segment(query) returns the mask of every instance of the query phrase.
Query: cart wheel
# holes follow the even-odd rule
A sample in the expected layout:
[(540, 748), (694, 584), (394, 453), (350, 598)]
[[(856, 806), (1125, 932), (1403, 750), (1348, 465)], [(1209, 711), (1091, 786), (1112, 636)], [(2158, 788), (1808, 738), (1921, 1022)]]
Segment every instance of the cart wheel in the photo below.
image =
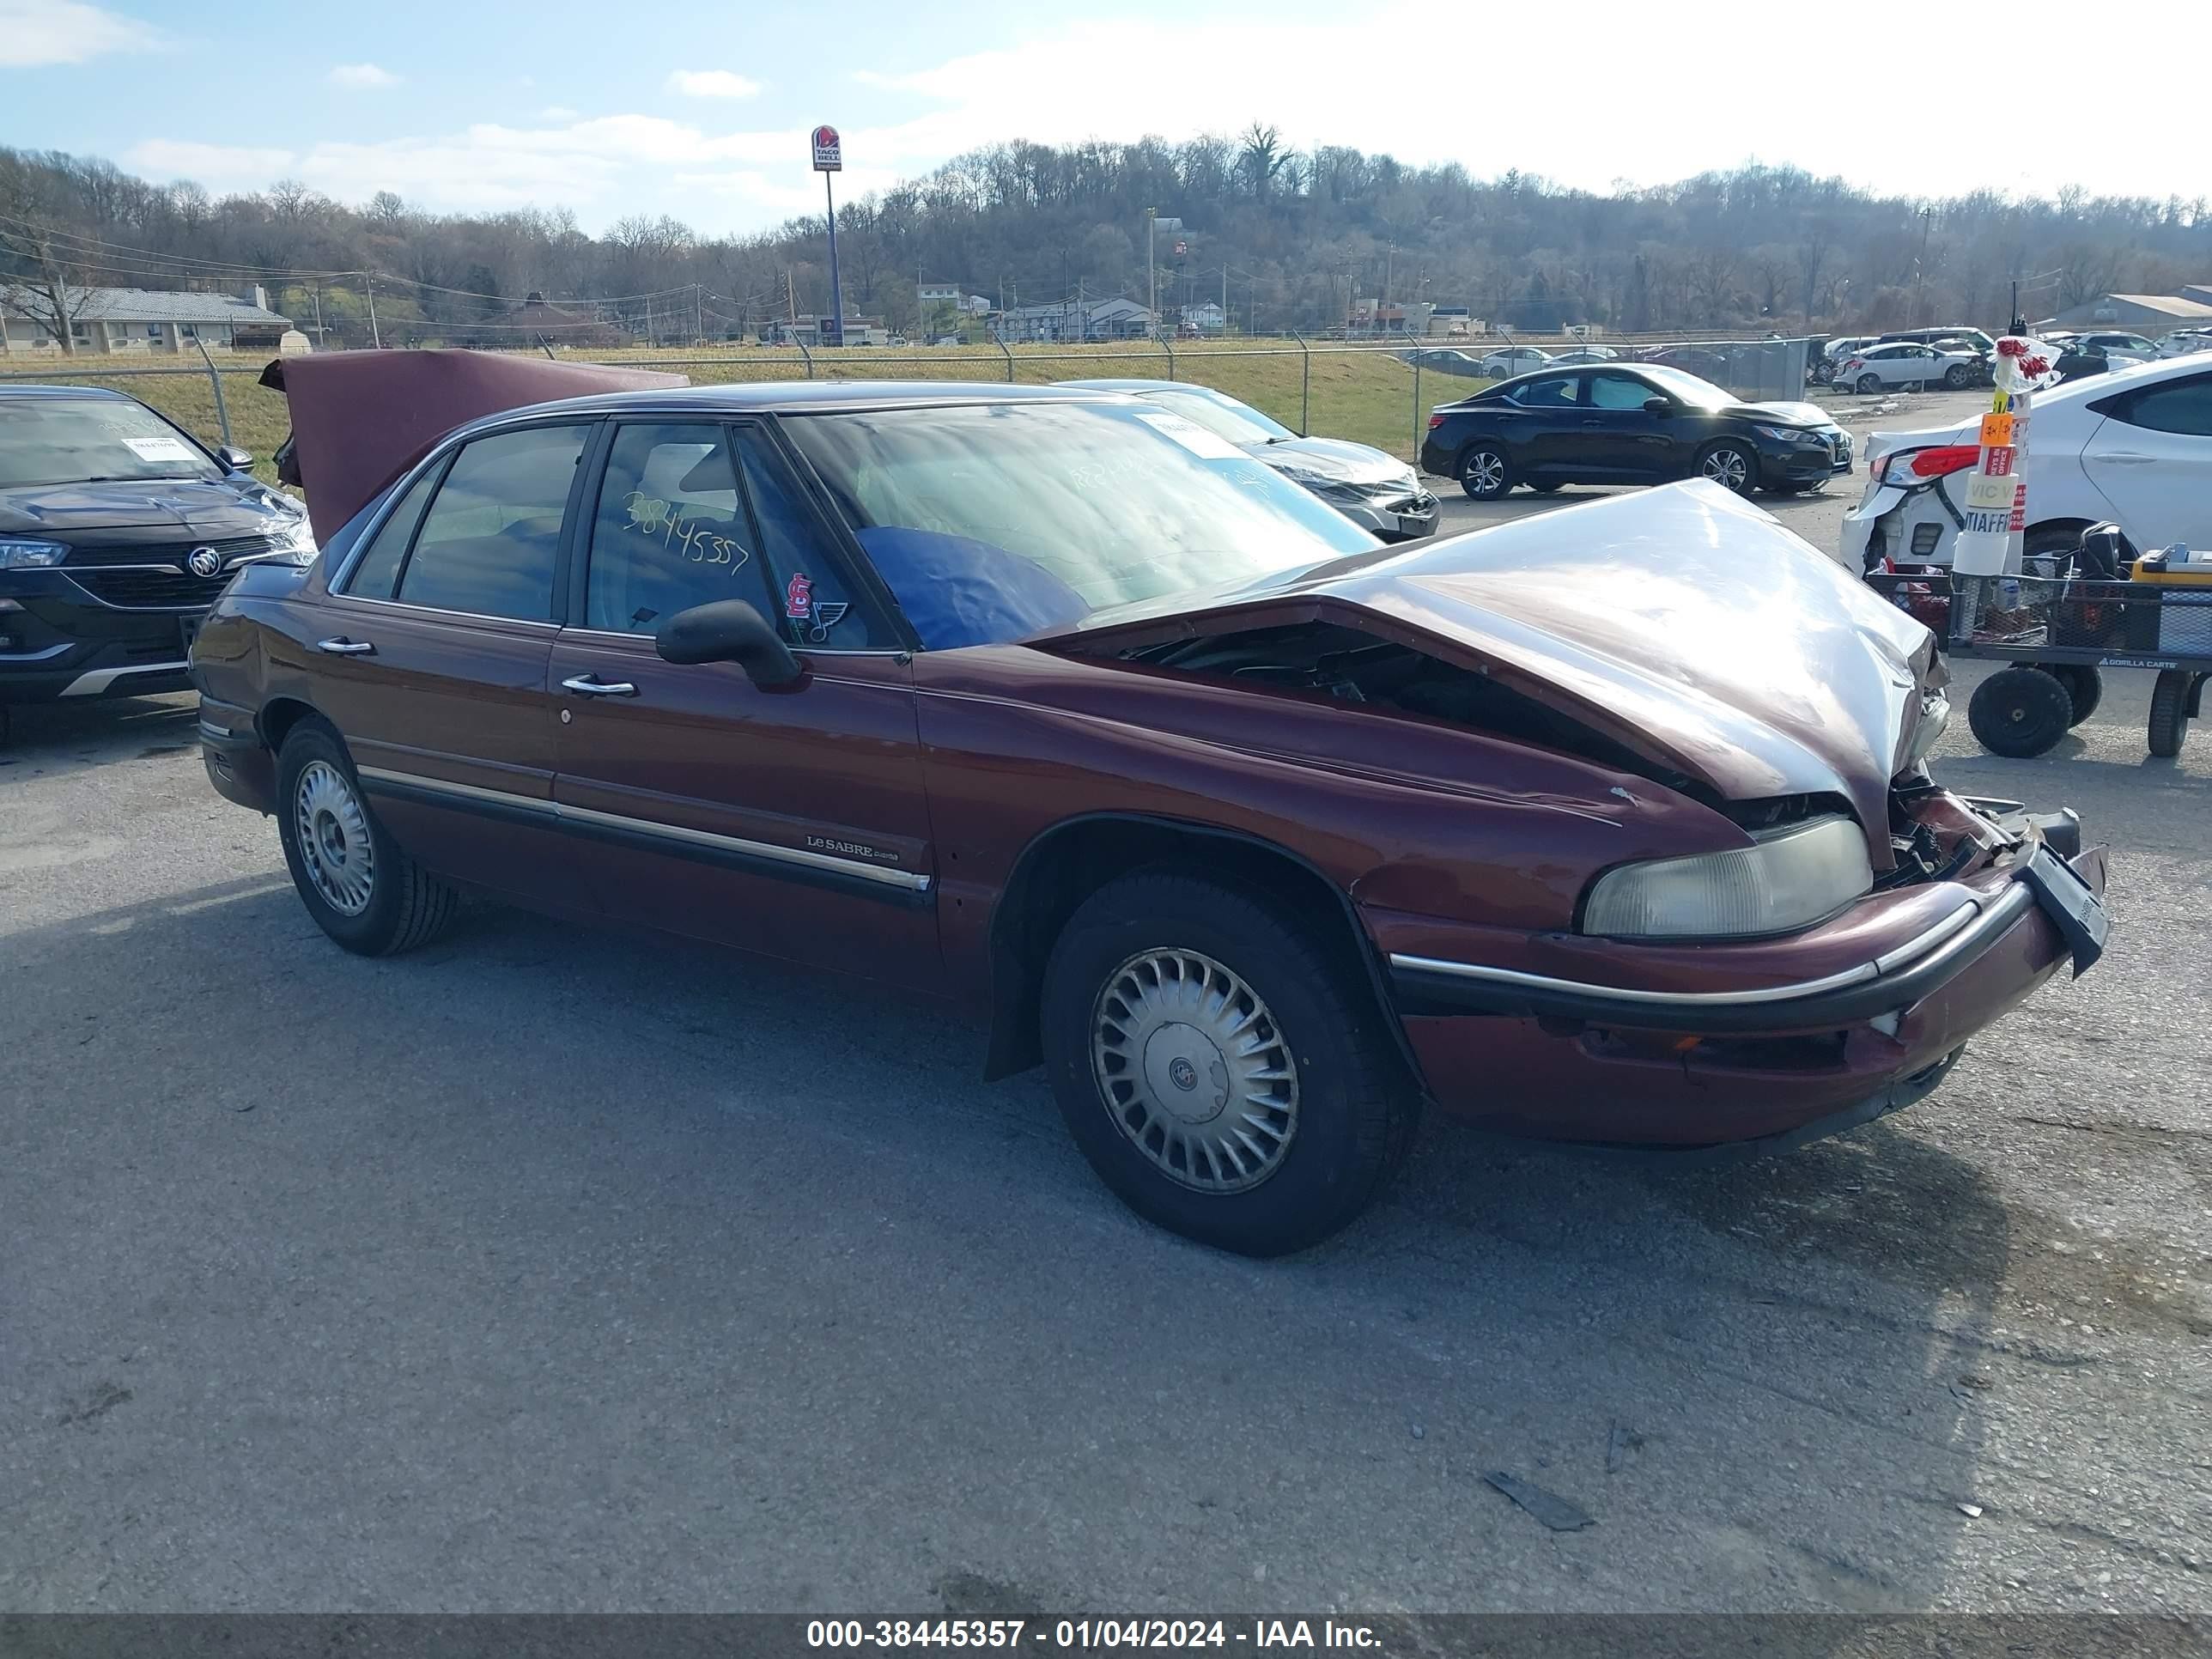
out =
[(2149, 752), (2154, 757), (2171, 757), (2178, 755), (2182, 748), (2190, 716), (2189, 705), (2194, 675), (2185, 671), (2161, 671), (2155, 682), (2149, 710), (2148, 739)]
[(2066, 689), (2053, 675), (2035, 667), (2021, 665), (2005, 668), (1985, 679), (1972, 694), (1968, 708), (1969, 725), (1975, 737), (1990, 752), (2007, 757), (2027, 758), (2046, 753), (2064, 736), (2072, 717), (2072, 703)]
[(2072, 708), (2069, 726), (2077, 726), (2087, 720), (2100, 703), (2103, 689), (2100, 672), (2094, 665), (2069, 663), (2036, 665), (2057, 679), (2067, 689)]
[(2200, 672), (2196, 675), (2188, 699), (2187, 714), (2193, 720), (2202, 716), (2202, 702), (2204, 686), (2208, 680), (2212, 680), (2212, 674)]

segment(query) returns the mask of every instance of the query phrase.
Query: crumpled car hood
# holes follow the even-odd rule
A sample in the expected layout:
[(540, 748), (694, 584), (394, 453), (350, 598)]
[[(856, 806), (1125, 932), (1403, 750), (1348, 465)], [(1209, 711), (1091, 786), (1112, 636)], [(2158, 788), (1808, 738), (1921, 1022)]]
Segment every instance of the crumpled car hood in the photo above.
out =
[(1303, 473), (1351, 483), (1379, 483), (1403, 480), (1412, 471), (1405, 463), (1368, 446), (1344, 441), (1305, 437), (1253, 445), (1247, 450), (1252, 456), (1283, 471)]
[(1942, 683), (1933, 635), (1766, 513), (1702, 480), (1595, 501), (1399, 551), (1358, 556), (1291, 573), (1263, 585), (1096, 613), (1073, 632), (1030, 643), (1070, 654), (1110, 655), (1182, 636), (1321, 619), (1356, 626), (1486, 672), (1732, 800), (1826, 793), (1849, 800), (1867, 832), (1875, 868), (1889, 867), (1887, 787), (1906, 757), (1925, 687)]
[(269, 492), (250, 480), (162, 479), (24, 486), (0, 490), (0, 533), (63, 535), (121, 528), (153, 528), (175, 538), (202, 537), (212, 539), (266, 532), (276, 526), (296, 521), (264, 504)]

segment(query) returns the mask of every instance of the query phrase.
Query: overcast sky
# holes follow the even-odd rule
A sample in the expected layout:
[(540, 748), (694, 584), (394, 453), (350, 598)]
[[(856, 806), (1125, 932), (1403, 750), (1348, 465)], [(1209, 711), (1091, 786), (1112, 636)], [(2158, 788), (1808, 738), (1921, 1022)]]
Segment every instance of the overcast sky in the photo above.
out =
[[(2212, 190), (2212, 159), (2203, 143), (2201, 53), (2057, 48), (2083, 26), (2079, 5), (1951, 8), (1923, 26), (1864, 7), (1795, 5), (1700, 11), (1652, 3), (1528, 7), (1314, 3), (1197, 6), (1178, 0), (1046, 5), (920, 0), (816, 6), (775, 0), (661, 0), (635, 7), (554, 0), (0, 0), (0, 143), (97, 154), (153, 179), (192, 178), (217, 191), (258, 189), (287, 175), (353, 203), (386, 188), (433, 210), (568, 204), (591, 230), (631, 212), (670, 213), (708, 233), (757, 229), (821, 206), (805, 135), (827, 121), (846, 136), (840, 198), (921, 173), (966, 148), (1015, 137), (1048, 143), (1237, 131), (1256, 118), (1279, 125), (1295, 148), (1338, 143), (1418, 162), (1456, 160), (1483, 178), (1513, 167), (1591, 189), (1663, 182), (1750, 160), (1794, 164), (1885, 191), (1944, 195), (1981, 185), (2044, 195), (2075, 183), (2094, 191), (2194, 197)], [(2004, 20), (2018, 50), (1988, 44), (1982, 20)]]

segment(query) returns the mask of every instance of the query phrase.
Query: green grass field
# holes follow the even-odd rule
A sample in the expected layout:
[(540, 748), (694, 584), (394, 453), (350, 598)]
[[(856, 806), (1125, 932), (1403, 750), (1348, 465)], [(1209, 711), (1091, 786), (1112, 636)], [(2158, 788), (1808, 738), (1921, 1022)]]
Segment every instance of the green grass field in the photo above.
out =
[[(1355, 440), (1412, 460), (1429, 408), (1462, 398), (1487, 382), (1431, 374), (1420, 376), (1418, 408), (1412, 368), (1387, 349), (1316, 349), (1311, 358), (1305, 428), (1316, 435)], [(205, 371), (186, 361), (84, 357), (0, 360), (0, 374), (112, 387), (156, 408), (211, 445), (222, 440), (213, 389)], [(1174, 349), (1174, 378), (1227, 392), (1296, 429), (1301, 425), (1303, 355), (1295, 348), (1260, 351), (1238, 342), (1177, 342)], [(816, 378), (1006, 381), (1008, 357), (994, 346), (923, 349), (857, 349), (814, 353)], [(563, 361), (665, 365), (702, 386), (804, 379), (805, 362), (796, 348), (733, 348), (563, 353)], [(1135, 342), (1115, 345), (1012, 349), (1012, 379), (1029, 385), (1084, 378), (1169, 378), (1169, 354), (1155, 343)], [(234, 442), (256, 456), (256, 474), (274, 483), (270, 458), (289, 428), (283, 397), (255, 384), (266, 355), (216, 354)], [(126, 374), (114, 369), (173, 366), (187, 372)]]

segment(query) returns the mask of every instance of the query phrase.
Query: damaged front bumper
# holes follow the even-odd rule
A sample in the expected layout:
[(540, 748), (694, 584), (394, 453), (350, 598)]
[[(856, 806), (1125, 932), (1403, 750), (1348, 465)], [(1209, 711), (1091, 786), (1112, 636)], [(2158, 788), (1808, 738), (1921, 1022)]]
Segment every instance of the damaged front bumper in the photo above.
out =
[[(1787, 974), (1790, 948), (1718, 946), (1667, 954), (1651, 983), (1629, 984), (1412, 948), (1417, 933), (1392, 938), (1387, 955), (1401, 1020), (1432, 1097), (1443, 1109), (1521, 1134), (1642, 1148), (1771, 1150), (1829, 1134), (1910, 1103), (1931, 1090), (1966, 1041), (2015, 1007), (2063, 964), (2084, 972), (2105, 946), (2104, 852), (2083, 848), (2071, 813), (2033, 818), (2010, 803), (1972, 802), (1968, 806), (2004, 842), (1989, 864), (1969, 878), (1911, 889), (1910, 930), (1858, 927), (1850, 919), (1807, 936), (1818, 973)], [(1638, 947), (1559, 940), (1589, 967), (1634, 968)]]

